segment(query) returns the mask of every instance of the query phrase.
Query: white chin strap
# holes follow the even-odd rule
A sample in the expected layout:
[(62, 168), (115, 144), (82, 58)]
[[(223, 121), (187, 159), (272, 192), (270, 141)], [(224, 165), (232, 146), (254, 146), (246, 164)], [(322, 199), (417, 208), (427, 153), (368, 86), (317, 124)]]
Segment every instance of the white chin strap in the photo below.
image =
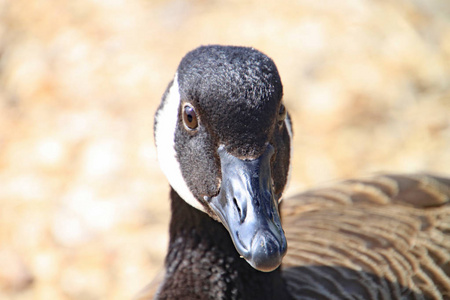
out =
[(172, 84), (164, 101), (156, 116), (155, 140), (156, 144), (158, 160), (162, 170), (172, 187), (185, 202), (198, 209), (204, 211), (203, 207), (200, 203), (194, 196), (188, 187), (183, 177), (175, 149), (175, 142), (174, 142), (178, 119), (178, 112), (181, 101), (178, 82), (176, 73)]
[[(292, 125), (288, 114), (286, 117), (284, 121), (290, 138), (290, 149), (289, 166), (287, 180), (284, 189), (285, 190), (287, 189), (290, 183), (291, 176), (292, 172), (292, 168), (293, 160), (292, 162), (293, 154), (293, 138)], [(281, 201), (283, 198), (283, 197), (279, 200)]]

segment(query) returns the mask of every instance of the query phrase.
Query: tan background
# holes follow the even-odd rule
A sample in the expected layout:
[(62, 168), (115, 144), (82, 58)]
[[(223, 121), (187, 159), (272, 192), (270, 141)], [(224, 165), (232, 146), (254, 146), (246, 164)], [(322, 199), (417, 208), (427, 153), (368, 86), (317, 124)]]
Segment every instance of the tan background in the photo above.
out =
[(71, 1), (49, 0), (0, 0), (0, 299), (128, 299), (149, 281), (161, 267), (167, 245), (168, 201), (168, 185), (157, 165), (153, 140), (153, 113), (183, 54), (199, 45), (214, 43), (254, 46), (272, 57), (277, 64), (285, 87), (285, 101), (294, 119), (295, 143), (294, 172), (289, 193), (332, 180), (382, 171), (419, 171), (450, 172), (450, 2), (446, 0), (387, 0), (211, 1), (89, 0)]

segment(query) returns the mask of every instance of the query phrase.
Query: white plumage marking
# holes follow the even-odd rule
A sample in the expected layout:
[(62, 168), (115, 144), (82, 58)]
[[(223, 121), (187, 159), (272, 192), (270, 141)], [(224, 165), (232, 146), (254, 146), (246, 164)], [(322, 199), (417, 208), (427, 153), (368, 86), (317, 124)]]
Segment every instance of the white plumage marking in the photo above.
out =
[[(284, 122), (286, 126), (290, 140), (290, 149), (289, 166), (286, 184), (284, 189), (285, 191), (288, 187), (290, 182), (292, 172), (292, 168), (293, 148), (293, 133), (290, 120), (289, 115), (286, 115)], [(279, 199), (282, 200), (283, 198)]]
[(162, 107), (158, 112), (156, 116), (157, 124), (155, 130), (155, 138), (158, 160), (161, 168), (172, 187), (185, 202), (198, 209), (204, 211), (203, 207), (200, 203), (194, 196), (188, 187), (181, 172), (179, 161), (178, 161), (175, 149), (175, 141), (174, 141), (178, 118), (178, 110), (181, 102), (177, 77), (175, 73), (175, 77)]

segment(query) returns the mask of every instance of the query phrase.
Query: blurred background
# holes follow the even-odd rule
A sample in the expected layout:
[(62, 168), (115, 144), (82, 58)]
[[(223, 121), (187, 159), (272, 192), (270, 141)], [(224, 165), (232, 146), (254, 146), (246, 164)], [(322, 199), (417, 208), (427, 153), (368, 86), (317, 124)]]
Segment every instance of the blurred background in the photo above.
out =
[(273, 58), (279, 69), (284, 85), (284, 99), (294, 121), (295, 144), (294, 171), (288, 194), (335, 180), (385, 171), (402, 172), (426, 171), (450, 174), (450, 2), (446, 0), (323, 0), (272, 1), (104, 0), (60, 1), (0, 0), (0, 299), (129, 299), (148, 283), (162, 267), (168, 241), (167, 230), (169, 215), (168, 184), (157, 165), (153, 137), (153, 114), (184, 53), (200, 45), (213, 43), (252, 46)]

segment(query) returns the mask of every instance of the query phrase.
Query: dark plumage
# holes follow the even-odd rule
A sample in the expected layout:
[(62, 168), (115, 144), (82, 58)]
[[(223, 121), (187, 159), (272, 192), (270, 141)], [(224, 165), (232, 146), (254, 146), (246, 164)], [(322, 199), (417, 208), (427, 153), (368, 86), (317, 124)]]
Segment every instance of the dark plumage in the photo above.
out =
[(172, 220), (170, 224), (170, 231), (171, 241), (166, 259), (166, 270), (164, 287), (160, 291), (158, 299), (288, 299), (284, 282), (280, 275), (280, 270), (268, 273), (258, 271), (251, 267), (244, 259), (240, 258), (233, 245), (228, 233), (222, 224), (213, 220), (206, 214), (190, 207), (172, 190), (171, 194), (172, 204)]
[[(171, 184), (172, 217), (170, 225), (170, 242), (165, 273), (156, 294), (156, 299), (450, 299), (450, 179), (427, 175), (380, 175), (370, 178), (351, 180), (303, 193), (283, 201), (280, 210), (289, 247), (282, 268), (278, 267), (285, 253), (285, 238), (280, 226), (278, 204), (289, 175), (291, 124), (282, 104), (282, 84), (275, 65), (270, 58), (254, 49), (239, 47), (209, 46), (199, 48), (187, 54), (180, 64), (177, 74), (165, 93), (155, 118), (155, 138), (162, 167)], [(153, 285), (141, 294), (141, 299), (151, 298), (155, 290)], [(185, 123), (193, 118), (197, 121), (190, 127)]]

